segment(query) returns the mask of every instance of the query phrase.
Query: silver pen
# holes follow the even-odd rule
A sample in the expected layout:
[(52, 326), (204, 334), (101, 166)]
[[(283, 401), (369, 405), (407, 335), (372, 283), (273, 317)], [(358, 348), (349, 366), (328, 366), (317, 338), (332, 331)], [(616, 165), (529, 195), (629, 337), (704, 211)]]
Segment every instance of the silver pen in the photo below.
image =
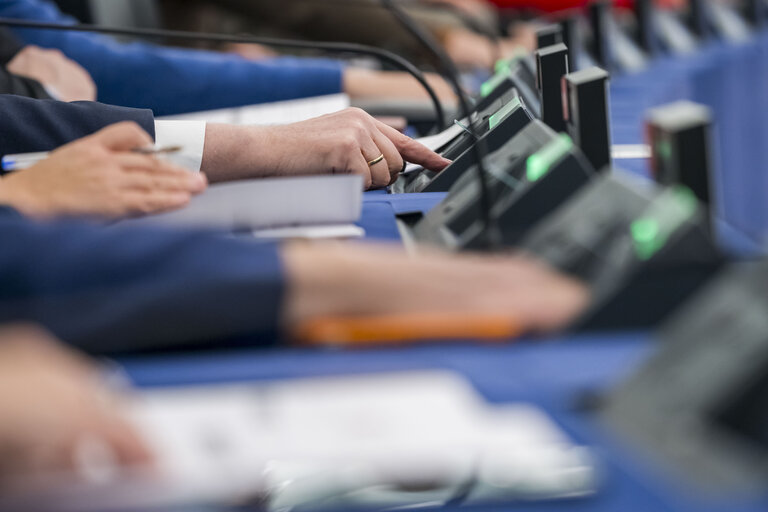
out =
[[(29, 153), (10, 155), (5, 155), (0, 163), (0, 167), (3, 171), (8, 172), (22, 170), (30, 167), (44, 160), (50, 156), (51, 152), (37, 152), (33, 153)], [(177, 153), (184, 149), (180, 146), (168, 146), (166, 147), (142, 147), (132, 149), (130, 152), (147, 155), (164, 155)]]

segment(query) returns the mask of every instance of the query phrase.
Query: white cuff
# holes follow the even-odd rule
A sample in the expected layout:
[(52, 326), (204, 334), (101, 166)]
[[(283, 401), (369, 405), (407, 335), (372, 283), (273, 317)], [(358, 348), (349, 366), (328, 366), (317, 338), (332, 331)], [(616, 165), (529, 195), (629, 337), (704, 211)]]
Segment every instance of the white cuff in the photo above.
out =
[(203, 157), (206, 128), (206, 123), (202, 121), (189, 121), (155, 120), (155, 143), (157, 147), (182, 146), (181, 152), (169, 155), (165, 157), (174, 163), (195, 171), (200, 171)]

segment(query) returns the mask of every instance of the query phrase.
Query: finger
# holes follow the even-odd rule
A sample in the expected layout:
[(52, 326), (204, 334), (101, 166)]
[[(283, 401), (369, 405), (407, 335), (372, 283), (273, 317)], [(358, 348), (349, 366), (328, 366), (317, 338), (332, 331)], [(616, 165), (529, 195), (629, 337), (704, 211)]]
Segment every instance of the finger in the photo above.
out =
[(139, 169), (129, 173), (123, 177), (123, 188), (141, 191), (172, 192), (186, 192), (192, 194), (197, 194), (203, 191), (207, 186), (207, 180), (203, 174), (187, 172), (183, 174), (170, 174), (156, 173)]
[[(362, 156), (368, 169), (368, 174), (370, 175), (371, 181), (367, 188), (377, 188), (387, 186), (391, 180), (391, 176), (389, 170), (389, 164), (387, 160), (386, 155), (373, 139), (373, 132), (369, 136), (365, 136), (360, 144)], [(384, 159), (372, 165), (368, 163), (375, 160), (384, 155)], [(378, 131), (373, 128), (372, 131)]]
[(121, 122), (103, 129), (92, 136), (94, 140), (96, 140), (103, 144), (108, 148), (115, 151), (125, 151), (140, 147), (144, 147), (152, 145), (153, 141), (149, 134), (145, 131), (137, 124), (133, 122)]
[(371, 168), (368, 164), (366, 159), (361, 152), (358, 152), (350, 158), (351, 160), (349, 165), (351, 173), (361, 175), (364, 180), (364, 187), (366, 190), (372, 188), (373, 184), (373, 180)]
[(381, 153), (384, 154), (388, 167), (390, 182), (397, 177), (404, 167), (404, 162), (402, 157), (392, 141), (377, 129), (377, 127), (373, 127), (373, 138)]
[(377, 121), (377, 125), (380, 131), (391, 140), (401, 155), (406, 161), (420, 165), (427, 169), (434, 171), (440, 171), (452, 163), (450, 160), (444, 158), (418, 142)]
[(153, 455), (151, 451), (134, 427), (120, 417), (115, 415), (111, 415), (103, 420), (98, 433), (103, 441), (107, 443), (114, 452), (119, 463), (124, 466), (149, 466), (153, 461)]
[(161, 213), (178, 209), (188, 204), (191, 198), (191, 193), (183, 191), (130, 190), (123, 194), (124, 205), (126, 210), (129, 215), (145, 215)]

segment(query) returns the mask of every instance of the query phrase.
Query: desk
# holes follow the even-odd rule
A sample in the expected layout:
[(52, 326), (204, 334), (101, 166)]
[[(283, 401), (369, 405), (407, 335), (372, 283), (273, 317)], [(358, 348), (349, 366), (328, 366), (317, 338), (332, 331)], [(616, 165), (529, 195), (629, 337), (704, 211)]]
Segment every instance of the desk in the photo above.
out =
[[(649, 334), (628, 333), (552, 340), (544, 342), (524, 341), (508, 346), (438, 345), (368, 351), (276, 350), (248, 350), (234, 352), (125, 360), (127, 373), (141, 386), (161, 386), (258, 380), (431, 368), (451, 369), (465, 375), (490, 402), (528, 401), (541, 407), (578, 442), (595, 447), (603, 474), (598, 494), (585, 499), (529, 504), (507, 504), (503, 510), (618, 512), (639, 511), (713, 511), (746, 512), (768, 510), (768, 498), (747, 503), (705, 504), (656, 472), (655, 468), (603, 430), (590, 413), (575, 407), (583, 393), (606, 390), (628, 374), (653, 352), (654, 346)], [(612, 89), (614, 143), (627, 144), (643, 142), (642, 121), (646, 108), (685, 97), (713, 106), (718, 122), (720, 145), (718, 179), (727, 223), (721, 232), (727, 245), (750, 242), (734, 226), (755, 235), (768, 232), (768, 173), (760, 171), (768, 156), (768, 125), (762, 118), (768, 110), (768, 36), (740, 46), (711, 45), (692, 57), (661, 59), (640, 74), (614, 78)], [(415, 210), (426, 211), (440, 201), (444, 194), (389, 196), (380, 192), (367, 193), (360, 223), (372, 238), (395, 241), (398, 237), (393, 214)], [(647, 164), (641, 161), (630, 161), (624, 166), (632, 172), (647, 174)], [(499, 510), (499, 507), (472, 507), (472, 510)]]

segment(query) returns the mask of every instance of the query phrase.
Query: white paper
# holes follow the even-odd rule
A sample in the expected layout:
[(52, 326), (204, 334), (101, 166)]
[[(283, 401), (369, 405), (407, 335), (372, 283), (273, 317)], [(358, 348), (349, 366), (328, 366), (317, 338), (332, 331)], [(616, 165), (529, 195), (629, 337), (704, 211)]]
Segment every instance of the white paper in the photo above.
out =
[[(72, 496), (80, 511), (111, 511), (135, 503), (195, 503), (232, 503), (246, 496), (268, 495), (267, 509), (275, 511), (303, 505), (353, 507), (368, 504), (394, 506), (441, 504), (473, 480), (471, 499), (531, 499), (581, 495), (594, 490), (595, 470), (586, 450), (573, 444), (541, 409), (522, 403), (493, 406), (486, 403), (465, 380), (450, 372), (426, 371), (391, 374), (295, 380), (291, 381), (142, 391), (128, 406), (129, 416), (153, 450), (158, 467), (151, 488), (123, 487), (119, 493), (80, 489)], [(400, 484), (427, 486), (418, 492), (404, 490)], [(74, 510), (63, 500), (57, 500), (57, 510)]]
[(258, 230), (254, 230), (253, 234), (256, 238), (265, 239), (346, 239), (361, 238), (365, 236), (365, 230), (362, 228), (353, 224), (342, 224), (340, 225), (300, 226), (296, 227), (277, 228)]
[(359, 220), (362, 209), (363, 186), (362, 177), (355, 175), (328, 175), (301, 177), (260, 179), (234, 182), (212, 186), (202, 194), (192, 199), (188, 206), (178, 211), (132, 220), (125, 222), (210, 227), (231, 230), (278, 228), (283, 227), (351, 224)]
[(466, 131), (461, 125), (454, 124), (443, 131), (437, 134), (420, 138), (416, 140), (435, 152)]
[(215, 110), (162, 117), (161, 120), (196, 120), (217, 123), (244, 125), (277, 125), (294, 123), (317, 117), (342, 110), (350, 106), (350, 100), (346, 93), (322, 96), (295, 100), (276, 102), (226, 109)]

